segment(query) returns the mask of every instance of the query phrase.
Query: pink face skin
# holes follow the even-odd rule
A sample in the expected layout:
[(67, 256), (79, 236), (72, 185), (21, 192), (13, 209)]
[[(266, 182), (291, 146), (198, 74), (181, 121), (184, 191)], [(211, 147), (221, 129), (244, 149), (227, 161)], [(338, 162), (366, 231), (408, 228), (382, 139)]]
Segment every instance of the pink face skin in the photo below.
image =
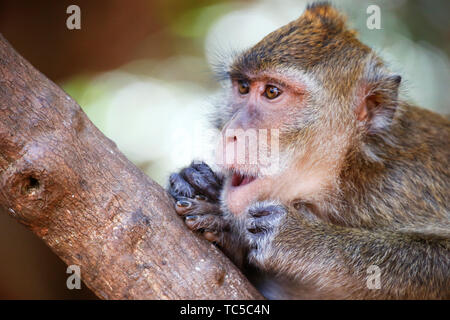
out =
[[(288, 124), (296, 120), (295, 114), (302, 105), (304, 90), (304, 86), (289, 79), (272, 75), (265, 74), (255, 77), (250, 77), (246, 80), (234, 80), (232, 88), (234, 105), (233, 104), (234, 117), (224, 126), (223, 133), (228, 129), (241, 129), (245, 131), (251, 129), (280, 129), (282, 125)], [(264, 199), (272, 192), (274, 181), (281, 172), (275, 176), (263, 176), (258, 165), (241, 164), (236, 162), (226, 163), (221, 167), (229, 174), (224, 190), (224, 198), (230, 211), (236, 215), (242, 214), (251, 202)], [(242, 143), (236, 136), (230, 136), (225, 139), (226, 150), (231, 144)], [(224, 158), (224, 148), (217, 148), (218, 157)], [(252, 150), (249, 144), (245, 144), (246, 152)]]

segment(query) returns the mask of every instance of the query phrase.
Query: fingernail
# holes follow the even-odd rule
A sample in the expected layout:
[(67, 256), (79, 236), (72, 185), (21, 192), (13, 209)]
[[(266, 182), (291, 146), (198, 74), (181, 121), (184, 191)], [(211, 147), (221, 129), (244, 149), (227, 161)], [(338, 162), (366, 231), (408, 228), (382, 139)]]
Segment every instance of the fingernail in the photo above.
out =
[(259, 233), (263, 231), (263, 229), (256, 227), (250, 227), (252, 228), (248, 228), (248, 231), (253, 234)]
[(180, 201), (177, 201), (176, 205), (179, 207), (187, 208), (191, 206), (191, 203), (188, 201), (182, 200), (178, 200)]
[(253, 216), (256, 217), (261, 217), (269, 215), (271, 213), (268, 211), (258, 211), (254, 213)]
[(209, 241), (216, 241), (217, 239), (217, 233), (215, 232), (207, 231), (203, 233), (203, 236)]
[(187, 221), (193, 221), (197, 219), (197, 216), (193, 215), (189, 215), (191, 216), (186, 216), (185, 219)]
[(197, 195), (196, 194), (195, 199), (199, 200), (204, 201), (207, 199), (205, 196), (201, 195)]

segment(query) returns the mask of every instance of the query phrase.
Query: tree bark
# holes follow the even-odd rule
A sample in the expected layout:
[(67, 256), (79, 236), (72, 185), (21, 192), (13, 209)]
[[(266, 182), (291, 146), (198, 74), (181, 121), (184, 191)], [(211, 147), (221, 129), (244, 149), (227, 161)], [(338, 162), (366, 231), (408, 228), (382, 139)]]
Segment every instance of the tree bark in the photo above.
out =
[(232, 263), (211, 244), (191, 233), (175, 213), (172, 200), (162, 188), (131, 163), (117, 148), (115, 144), (101, 133), (89, 120), (74, 100), (17, 54), (0, 34), (0, 205), (13, 217), (30, 228), (35, 233), (68, 265), (80, 266), (82, 280), (98, 297), (106, 299), (261, 299), (262, 297)]

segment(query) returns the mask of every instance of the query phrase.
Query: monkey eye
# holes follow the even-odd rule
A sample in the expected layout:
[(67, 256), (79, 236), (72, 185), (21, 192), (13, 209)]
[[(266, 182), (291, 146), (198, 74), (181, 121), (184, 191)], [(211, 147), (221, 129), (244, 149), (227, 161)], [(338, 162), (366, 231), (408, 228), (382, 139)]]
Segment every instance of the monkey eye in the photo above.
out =
[(244, 95), (248, 93), (249, 93), (250, 87), (248, 82), (247, 81), (239, 80), (238, 83), (238, 89), (240, 94)]
[(274, 86), (270, 85), (268, 85), (265, 90), (264, 92), (264, 96), (269, 99), (274, 99), (280, 95), (282, 93), (280, 89)]

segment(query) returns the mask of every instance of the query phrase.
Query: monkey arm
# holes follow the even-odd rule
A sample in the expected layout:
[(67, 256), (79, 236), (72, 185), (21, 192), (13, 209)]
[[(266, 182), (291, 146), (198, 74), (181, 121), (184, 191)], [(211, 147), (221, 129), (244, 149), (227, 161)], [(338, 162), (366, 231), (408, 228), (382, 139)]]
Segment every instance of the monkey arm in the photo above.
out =
[(441, 235), (426, 234), (419, 231), (413, 232), (394, 230), (371, 230), (342, 227), (307, 218), (303, 213), (293, 212), (286, 212), (271, 238), (259, 242), (265, 248), (258, 248), (249, 257), (266, 270), (286, 275), (299, 283), (317, 288), (325, 297), (344, 298), (401, 298), (424, 299), (450, 298), (450, 238), (448, 233)]

